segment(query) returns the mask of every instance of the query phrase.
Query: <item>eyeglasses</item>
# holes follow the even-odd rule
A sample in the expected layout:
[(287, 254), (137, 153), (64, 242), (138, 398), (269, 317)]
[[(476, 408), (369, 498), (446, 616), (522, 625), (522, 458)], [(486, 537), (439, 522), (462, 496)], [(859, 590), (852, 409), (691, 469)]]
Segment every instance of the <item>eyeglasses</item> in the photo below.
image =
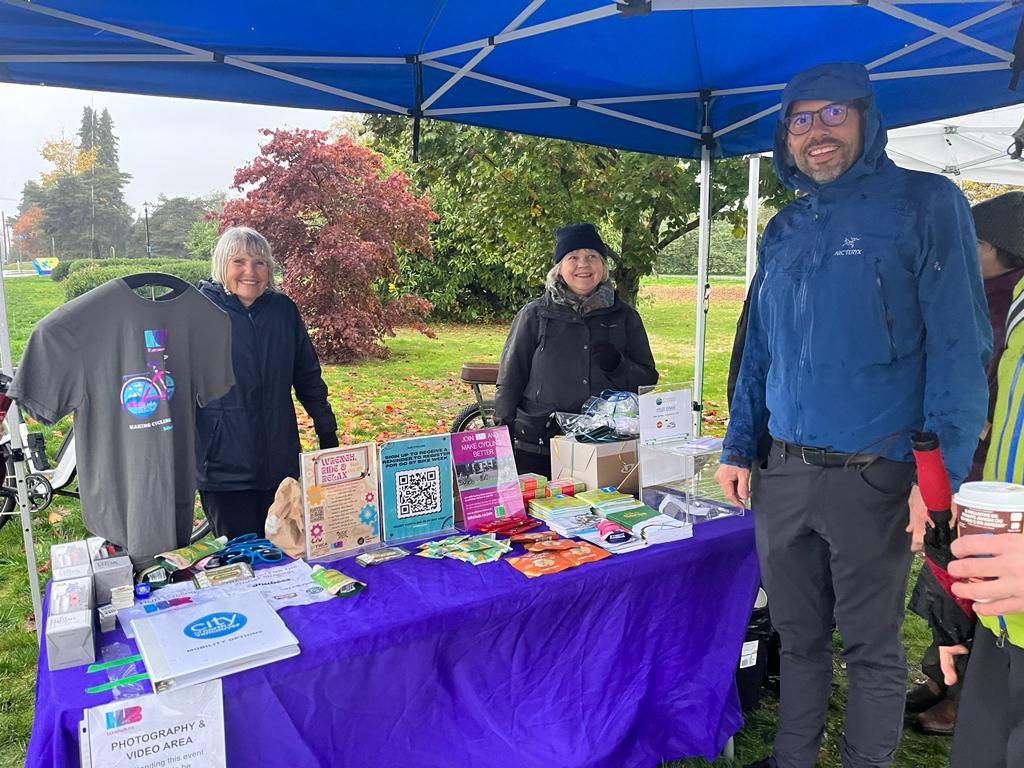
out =
[(835, 127), (843, 124), (847, 119), (849, 112), (849, 105), (842, 103), (830, 103), (817, 110), (797, 112), (786, 117), (783, 121), (788, 132), (792, 135), (796, 136), (805, 134), (811, 130), (816, 114), (824, 126)]

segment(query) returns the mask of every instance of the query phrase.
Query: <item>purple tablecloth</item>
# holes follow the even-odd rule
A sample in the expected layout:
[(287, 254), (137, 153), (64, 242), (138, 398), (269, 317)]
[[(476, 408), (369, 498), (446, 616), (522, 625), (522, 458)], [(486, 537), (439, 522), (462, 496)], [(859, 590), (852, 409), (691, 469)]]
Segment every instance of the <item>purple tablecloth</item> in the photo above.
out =
[[(300, 641), (301, 655), (223, 679), (228, 765), (321, 766), (484, 767), (655, 766), (662, 760), (697, 755), (713, 758), (742, 723), (733, 679), (758, 579), (752, 516), (702, 523), (692, 540), (661, 545), (531, 580), (503, 562), (479, 566), (413, 557), (366, 569), (344, 559), (337, 567), (369, 583), (368, 589), (355, 597), (282, 610), (280, 614)], [(87, 695), (83, 689), (104, 681), (103, 673), (86, 674), (84, 667), (48, 673), (44, 655), (39, 662), (35, 715), (27, 760), (27, 766), (77, 766), (77, 727), (83, 708), (111, 701), (110, 693)], [(103, 636), (104, 642), (124, 638), (117, 632)]]

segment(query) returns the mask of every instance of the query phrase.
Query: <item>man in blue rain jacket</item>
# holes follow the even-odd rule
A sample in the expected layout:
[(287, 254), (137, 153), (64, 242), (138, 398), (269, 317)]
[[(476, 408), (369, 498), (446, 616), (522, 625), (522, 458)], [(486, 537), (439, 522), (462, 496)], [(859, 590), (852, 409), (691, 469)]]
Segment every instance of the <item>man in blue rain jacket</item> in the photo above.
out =
[[(938, 432), (954, 491), (966, 474), (986, 417), (987, 389), (984, 366), (991, 349), (991, 336), (970, 208), (962, 193), (944, 177), (898, 169), (884, 152), (886, 136), (867, 71), (859, 64), (818, 65), (793, 77), (783, 94), (773, 162), (782, 180), (802, 194), (768, 223), (761, 244), (758, 269), (751, 287), (747, 333), (718, 478), (726, 494), (738, 504), (750, 496), (750, 470), (758, 463), (752, 497), (760, 562), (783, 652), (778, 729), (772, 756), (754, 766), (813, 768), (825, 725), (832, 672), (832, 621), (842, 637), (849, 680), (849, 697), (840, 752), (844, 768), (889, 767), (901, 731), (907, 671), (900, 634), (911, 547), (923, 533), (924, 510), (914, 480), (910, 435), (915, 429)], [(767, 457), (757, 458), (757, 441), (766, 433), (772, 437)]]

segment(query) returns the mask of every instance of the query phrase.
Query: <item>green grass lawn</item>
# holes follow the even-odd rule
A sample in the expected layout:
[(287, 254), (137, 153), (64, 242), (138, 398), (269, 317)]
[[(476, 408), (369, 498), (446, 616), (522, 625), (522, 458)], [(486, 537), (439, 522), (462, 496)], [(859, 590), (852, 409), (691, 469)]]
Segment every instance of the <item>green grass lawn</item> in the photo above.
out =
[[(497, 361), (507, 330), (506, 326), (435, 324), (436, 339), (405, 331), (388, 341), (390, 359), (343, 366), (324, 366), (343, 442), (446, 430), (456, 412), (473, 398), (470, 389), (457, 378), (462, 361)], [(32, 718), (37, 654), (19, 525), (13, 521), (0, 530), (0, 767), (23, 764)], [(693, 278), (667, 276), (646, 280), (640, 307), (663, 381), (688, 385), (692, 382), (695, 316)], [(725, 381), (734, 328), (743, 295), (743, 280), (714, 280), (708, 317), (704, 396), (708, 431), (721, 434), (725, 400)], [(22, 277), (7, 281), (8, 314), (16, 359), (36, 322), (64, 299), (59, 285), (48, 278)], [(47, 578), (49, 545), (55, 541), (73, 540), (85, 534), (76, 505), (58, 501), (35, 521), (33, 528), (42, 581)], [(737, 761), (739, 766), (768, 754), (775, 721), (775, 701), (768, 696), (737, 737)], [(908, 729), (894, 764), (898, 768), (930, 768), (945, 765), (949, 740), (919, 735)], [(840, 656), (836, 658), (836, 681), (820, 766), (839, 768), (838, 749), (846, 684)], [(903, 627), (913, 680), (919, 676), (916, 663), (929, 639), (922, 621), (910, 616)], [(50, 451), (55, 451), (67, 423), (44, 429)], [(311, 425), (300, 411), (304, 443), (313, 445)], [(675, 768), (708, 765), (704, 760), (685, 760), (670, 764)]]

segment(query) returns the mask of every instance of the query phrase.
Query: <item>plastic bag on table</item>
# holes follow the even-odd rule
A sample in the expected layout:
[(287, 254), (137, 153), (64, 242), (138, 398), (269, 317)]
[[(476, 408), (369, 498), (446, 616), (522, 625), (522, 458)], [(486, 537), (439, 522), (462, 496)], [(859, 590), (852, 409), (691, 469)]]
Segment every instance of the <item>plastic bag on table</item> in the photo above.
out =
[(607, 417), (601, 414), (576, 414), (564, 412), (555, 412), (554, 416), (564, 435), (582, 442), (604, 441), (613, 439), (614, 433), (614, 423)]
[(581, 409), (583, 415), (601, 414), (607, 418), (607, 424), (618, 438), (632, 438), (639, 435), (639, 403), (637, 395), (631, 392), (613, 391), (602, 391), (599, 396), (592, 396), (585, 401)]
[[(135, 681), (121, 684), (111, 689), (112, 696), (117, 700), (137, 697), (145, 693), (145, 687), (141, 681)], [(107, 679), (111, 682), (131, 677), (145, 670), (134, 662), (130, 662), (126, 664), (112, 667), (105, 670)], [(105, 662), (112, 661), (130, 656), (132, 652), (128, 645), (120, 642), (105, 646), (101, 649), (101, 659)]]

